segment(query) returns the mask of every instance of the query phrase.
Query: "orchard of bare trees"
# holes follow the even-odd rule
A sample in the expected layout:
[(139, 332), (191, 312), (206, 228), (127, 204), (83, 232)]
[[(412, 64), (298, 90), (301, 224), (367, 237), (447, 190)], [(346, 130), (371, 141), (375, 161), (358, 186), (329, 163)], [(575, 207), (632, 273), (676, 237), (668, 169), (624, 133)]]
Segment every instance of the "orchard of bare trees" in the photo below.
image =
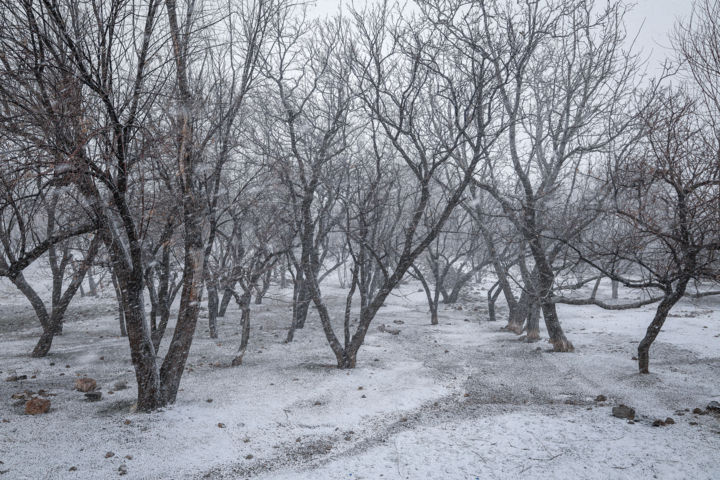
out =
[[(478, 279), (492, 279), (486, 298), (489, 320), (530, 342), (549, 341), (556, 352), (574, 352), (573, 337), (564, 332), (558, 303), (618, 310), (653, 305), (656, 313), (637, 349), (640, 373), (649, 373), (651, 347), (672, 308), (681, 298), (720, 295), (720, 2), (697, 0), (691, 18), (677, 25), (663, 73), (653, 79), (625, 21), (624, 3), (571, 0), (418, 0), (411, 7), (380, 1), (322, 18), (310, 18), (304, 4), (287, 0), (0, 0), (0, 271), (28, 299), (43, 333), (29, 356), (48, 356), (72, 298), (103, 283), (117, 296), (118, 335), (126, 337), (137, 383), (137, 411), (151, 411), (175, 402), (195, 334), (206, 327), (198, 312), (206, 307), (209, 336), (238, 345), (232, 365), (240, 369), (251, 341), (252, 306), (263, 302), (272, 285), (292, 291), (286, 320), (288, 344), (302, 334), (309, 312), (317, 316), (339, 369), (352, 369), (363, 360), (363, 344), (379, 310), (403, 282), (418, 281), (428, 301), (427, 323), (438, 324), (439, 306), (455, 304)], [(637, 290), (638, 300), (598, 300), (595, 293), (602, 281)], [(23, 274), (32, 265), (44, 265), (53, 285), (49, 296), (37, 292)], [(237, 307), (241, 312), (240, 339), (220, 339), (218, 320)], [(342, 310), (329, 306), (322, 291), (331, 279), (347, 292)], [(595, 286), (589, 297), (574, 294), (586, 285)], [(549, 338), (541, 339), (541, 320)]]

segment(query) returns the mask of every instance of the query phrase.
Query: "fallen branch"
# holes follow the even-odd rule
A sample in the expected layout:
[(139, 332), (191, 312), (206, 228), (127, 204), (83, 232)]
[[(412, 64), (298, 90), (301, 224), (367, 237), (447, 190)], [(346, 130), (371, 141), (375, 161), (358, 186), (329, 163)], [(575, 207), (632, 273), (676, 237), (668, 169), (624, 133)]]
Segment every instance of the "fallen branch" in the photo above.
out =
[(563, 297), (551, 297), (551, 303), (557, 303), (573, 305), (594, 305), (607, 310), (623, 310), (637, 308), (660, 301), (664, 297), (652, 297), (648, 299), (626, 304), (615, 305), (606, 303), (596, 299), (574, 299)]

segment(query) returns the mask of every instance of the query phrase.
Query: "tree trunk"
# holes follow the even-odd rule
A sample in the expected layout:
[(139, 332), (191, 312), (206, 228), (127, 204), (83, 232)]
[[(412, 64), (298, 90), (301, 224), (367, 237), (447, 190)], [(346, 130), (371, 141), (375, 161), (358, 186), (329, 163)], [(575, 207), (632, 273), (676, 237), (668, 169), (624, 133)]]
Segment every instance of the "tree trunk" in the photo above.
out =
[(242, 361), (247, 349), (249, 343), (250, 329), (250, 304), (252, 291), (250, 290), (243, 293), (242, 297), (236, 298), (238, 305), (242, 312), (241, 321), (242, 328), (241, 341), (238, 353), (232, 362), (232, 366), (238, 366), (242, 365)]
[(218, 336), (217, 319), (219, 311), (219, 301), (216, 282), (212, 278), (208, 278), (206, 282), (206, 286), (208, 297), (208, 319), (210, 334), (210, 338), (217, 340)]
[(640, 343), (638, 347), (639, 373), (644, 374), (649, 374), (649, 351), (652, 344), (657, 337), (672, 307), (681, 299), (685, 292), (689, 278), (684, 278), (679, 281), (674, 292), (670, 290), (663, 299), (658, 306), (654, 317), (646, 332), (645, 336)]
[(97, 285), (94, 278), (94, 275), (92, 267), (87, 271), (87, 272), (85, 276), (88, 278), (89, 286), (88, 296), (96, 296), (97, 294)]
[(131, 354), (131, 360), (135, 370), (138, 387), (136, 410), (142, 412), (147, 412), (157, 409), (165, 404), (159, 399), (160, 387), (160, 373), (155, 356), (156, 352), (153, 346), (145, 316), (142, 271), (118, 275), (119, 285), (123, 292), (124, 315), (128, 332)]
[(119, 287), (116, 275), (113, 269), (111, 273), (111, 277), (115, 292), (118, 305), (118, 313), (120, 330), (121, 336), (126, 337), (128, 336), (126, 327), (124, 311), (123, 306), (123, 301), (122, 292)]
[(612, 299), (618, 299), (618, 292), (619, 282), (615, 280), (612, 280), (611, 286), (612, 290)]
[(526, 338), (528, 342), (537, 342), (540, 338), (540, 326), (539, 322), (540, 316), (540, 303), (537, 298), (532, 298), (528, 311), (526, 332), (527, 336)]
[(218, 317), (223, 318), (225, 315), (227, 309), (232, 298), (233, 293), (233, 289), (229, 287), (226, 287), (220, 304), (218, 313)]
[(202, 288), (204, 251), (199, 224), (192, 219), (186, 223), (186, 234), (189, 238), (187, 242), (183, 278), (183, 284), (176, 327), (160, 372), (162, 392), (160, 397), (163, 404), (174, 403), (180, 383), (183, 371), (193, 339), (198, 317), (200, 292)]
[(495, 308), (496, 301), (499, 295), (502, 292), (502, 288), (500, 288), (500, 282), (498, 281), (489, 289), (487, 294), (488, 300), (488, 309), (489, 321), (496, 321), (496, 317)]

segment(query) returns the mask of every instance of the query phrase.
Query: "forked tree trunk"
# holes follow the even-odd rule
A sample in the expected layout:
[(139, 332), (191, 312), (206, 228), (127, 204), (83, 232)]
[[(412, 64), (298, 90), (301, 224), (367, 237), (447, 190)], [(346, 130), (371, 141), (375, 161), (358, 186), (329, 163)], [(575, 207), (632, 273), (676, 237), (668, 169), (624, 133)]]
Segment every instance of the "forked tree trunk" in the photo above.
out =
[(496, 321), (496, 314), (495, 309), (496, 301), (498, 297), (502, 290), (500, 287), (499, 282), (496, 282), (488, 291), (487, 295), (488, 301), (488, 321)]
[(58, 329), (58, 325), (61, 324), (66, 310), (84, 278), (86, 273), (91, 266), (98, 251), (100, 244), (100, 236), (95, 236), (91, 243), (85, 259), (76, 273), (59, 302), (53, 309), (49, 322), (48, 328), (45, 329), (34, 349), (31, 356), (35, 358), (45, 357), (48, 353), (51, 347), (53, 339)]
[(540, 299), (545, 322), (549, 337), (549, 341), (553, 344), (553, 350), (557, 352), (570, 352), (574, 351), (574, 347), (570, 341), (566, 338), (561, 326), (557, 313), (556, 306), (551, 299), (551, 294), (554, 281), (554, 273), (550, 264), (549, 264), (539, 237), (534, 237), (528, 240), (535, 263), (535, 267), (537, 271), (536, 295)]
[(271, 283), (271, 279), (272, 269), (269, 268), (262, 277), (262, 286), (260, 289), (256, 289), (255, 304), (261, 305), (263, 299), (269, 290)]

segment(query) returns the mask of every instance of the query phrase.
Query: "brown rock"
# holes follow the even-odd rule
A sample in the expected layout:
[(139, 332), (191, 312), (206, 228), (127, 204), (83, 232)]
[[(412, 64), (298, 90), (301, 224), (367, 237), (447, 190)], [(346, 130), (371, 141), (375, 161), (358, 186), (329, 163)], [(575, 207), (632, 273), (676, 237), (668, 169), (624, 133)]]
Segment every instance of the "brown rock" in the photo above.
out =
[(652, 425), (654, 427), (666, 426), (666, 424), (664, 421), (657, 419), (659, 420), (655, 420)]
[(126, 381), (122, 380), (117, 382), (116, 382), (113, 387), (115, 391), (123, 390), (127, 388), (127, 384)]
[(51, 404), (50, 400), (39, 398), (33, 398), (35, 399), (28, 400), (25, 404), (25, 415), (34, 415), (47, 413), (49, 411)]
[(630, 420), (634, 420), (635, 416), (635, 410), (631, 408), (624, 405), (620, 405), (612, 408), (612, 415), (618, 418), (625, 418)]
[(69, 468), (69, 471), (77, 471), (77, 467), (75, 466), (73, 466)]
[(698, 415), (702, 415), (706, 413), (701, 409), (699, 408), (694, 408), (696, 409), (693, 409), (692, 413)]
[(250, 454), (245, 457), (245, 458), (249, 460), (253, 458), (253, 455)]
[(595, 399), (596, 402), (603, 402), (607, 400), (607, 397), (603, 395), (598, 395)]
[(219, 423), (216, 425), (220, 428), (226, 428), (226, 425), (223, 423)]
[(111, 458), (115, 456), (114, 452), (110, 451), (105, 454), (105, 458)]
[(93, 379), (86, 377), (76, 379), (75, 384), (75, 389), (82, 392), (90, 392), (94, 390), (97, 386), (97, 382)]
[(669, 417), (667, 417), (665, 421), (665, 424), (668, 425), (675, 424), (675, 422), (673, 418)]
[(119, 476), (120, 475), (124, 475), (128, 474), (126, 465), (121, 465), (118, 469)]

